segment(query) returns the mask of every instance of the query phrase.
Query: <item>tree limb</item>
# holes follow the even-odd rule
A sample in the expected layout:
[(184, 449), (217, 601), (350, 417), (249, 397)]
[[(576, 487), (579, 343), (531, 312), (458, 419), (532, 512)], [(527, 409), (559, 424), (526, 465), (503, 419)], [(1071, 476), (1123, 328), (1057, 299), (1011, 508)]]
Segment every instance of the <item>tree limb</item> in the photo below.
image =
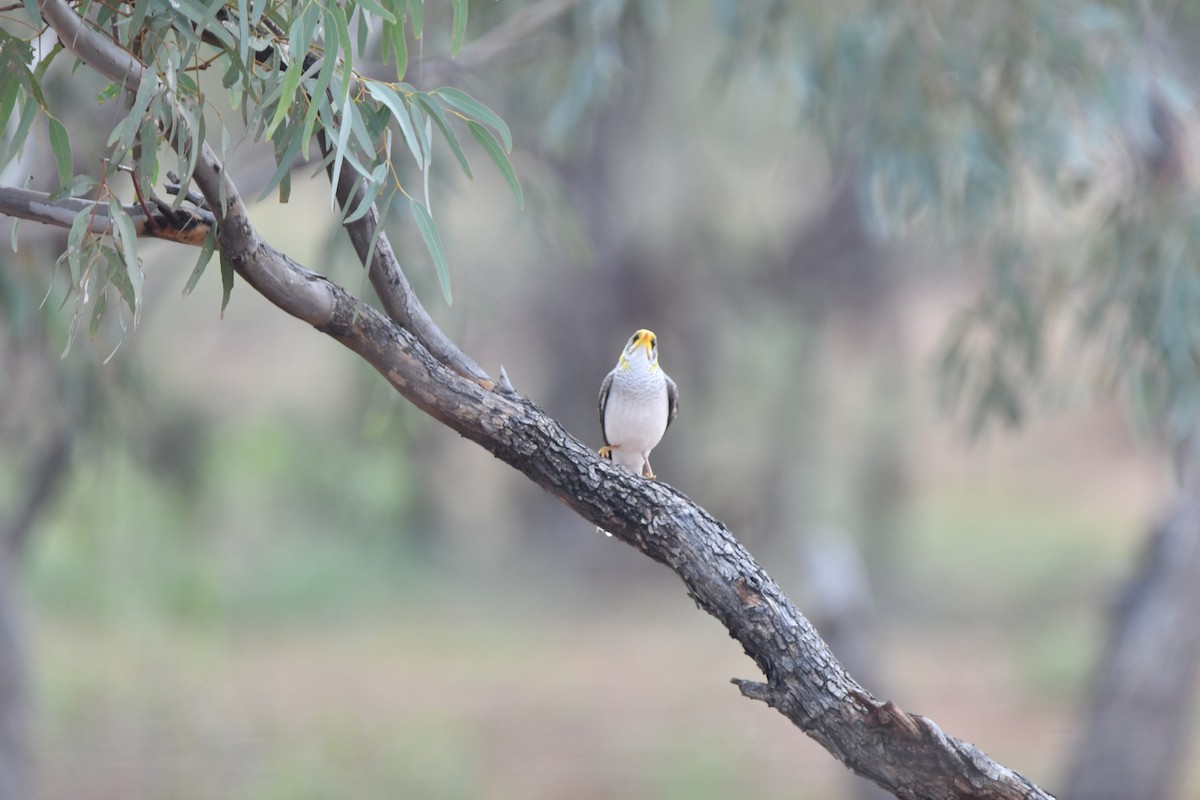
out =
[[(766, 683), (743, 683), (743, 692), (776, 708), (850, 768), (903, 798), (980, 798), (988, 800), (1049, 798), (1026, 778), (994, 762), (974, 746), (946, 735), (927, 718), (905, 713), (891, 703), (877, 701), (847, 674), (811, 625), (727, 528), (673, 487), (645, 479), (600, 458), (531, 401), (512, 392), (490, 390), (446, 367), (407, 329), (322, 276), (301, 267), (260, 240), (234, 187), (210, 148), (203, 145), (195, 171), (195, 182), (213, 209), (217, 209), (218, 231), (223, 252), (246, 281), (281, 309), (334, 338), (371, 364), (410, 402), (529, 477), (588, 520), (675, 571), (699, 607), (720, 620), (763, 672)], [(139, 64), (126, 76), (105, 71), (120, 61), (106, 52), (105, 38), (91, 30), (63, 0), (39, 0), (42, 15), (68, 49), (112, 79), (128, 83), (143, 72)]]
[[(29, 220), (69, 229), (79, 211), (86, 209), (91, 210), (88, 227), (93, 233), (112, 233), (113, 226), (108, 203), (68, 197), (52, 200), (48, 193), (7, 186), (0, 186), (0, 214), (15, 218)], [(211, 213), (200, 209), (180, 209), (171, 214), (159, 213), (147, 216), (140, 205), (121, 206), (131, 219), (138, 236), (148, 236), (195, 246), (201, 246), (215, 222)]]

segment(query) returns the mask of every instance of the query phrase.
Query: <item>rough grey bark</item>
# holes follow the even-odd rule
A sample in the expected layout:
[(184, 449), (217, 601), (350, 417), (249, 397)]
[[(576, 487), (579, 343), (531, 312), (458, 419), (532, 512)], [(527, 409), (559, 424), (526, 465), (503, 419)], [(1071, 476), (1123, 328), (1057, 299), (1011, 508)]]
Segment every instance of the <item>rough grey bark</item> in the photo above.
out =
[[(674, 571), (698, 606), (721, 621), (760, 669), (766, 681), (734, 680), (744, 695), (776, 708), (851, 769), (904, 798), (1048, 798), (1047, 794), (1019, 774), (993, 761), (974, 746), (943, 733), (933, 722), (874, 698), (845, 671), (811, 625), (724, 525), (671, 486), (644, 479), (601, 459), (531, 401), (502, 386), (487, 386), (459, 375), (428, 351), (412, 332), (317, 273), (304, 269), (263, 242), (254, 230), (235, 186), (209, 147), (202, 145), (194, 176), (195, 184), (217, 213), (220, 247), (243, 279), (281, 309), (334, 338), (372, 365), (404, 398), (523, 473), (584, 517)], [(41, 14), (69, 50), (111, 79), (131, 87), (144, 78), (141, 65), (85, 24), (65, 0), (40, 0)]]
[(1200, 466), (1193, 455), (1175, 508), (1151, 535), (1138, 568), (1113, 611), (1107, 645), (1094, 678), (1087, 707), (1081, 719), (1081, 734), (1069, 769), (1064, 797), (1082, 800), (1163, 800), (1175, 796), (1195, 705), (1197, 674), (1200, 661), (1200, 505)]

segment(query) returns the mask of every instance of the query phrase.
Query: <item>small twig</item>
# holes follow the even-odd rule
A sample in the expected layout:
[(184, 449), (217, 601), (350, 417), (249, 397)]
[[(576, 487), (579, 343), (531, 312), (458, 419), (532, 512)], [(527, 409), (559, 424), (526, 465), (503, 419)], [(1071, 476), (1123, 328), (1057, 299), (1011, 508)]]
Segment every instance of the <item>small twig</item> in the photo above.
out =
[(500, 365), (499, 370), (499, 387), (503, 392), (515, 394), (516, 390), (511, 382), (507, 373), (503, 365)]
[(147, 220), (147, 225), (152, 229), (158, 228), (158, 224), (147, 205), (143, 196), (138, 178), (135, 171), (127, 165), (122, 164), (117, 167), (118, 170), (129, 174), (132, 182), (138, 204), (139, 204)]
[[(182, 184), (178, 175), (172, 171), (168, 171), (167, 176), (169, 182), (164, 186), (164, 190), (169, 194), (178, 196), (180, 192)], [(201, 209), (209, 210), (206, 199), (198, 192), (192, 189), (188, 189), (184, 194), (184, 199)]]

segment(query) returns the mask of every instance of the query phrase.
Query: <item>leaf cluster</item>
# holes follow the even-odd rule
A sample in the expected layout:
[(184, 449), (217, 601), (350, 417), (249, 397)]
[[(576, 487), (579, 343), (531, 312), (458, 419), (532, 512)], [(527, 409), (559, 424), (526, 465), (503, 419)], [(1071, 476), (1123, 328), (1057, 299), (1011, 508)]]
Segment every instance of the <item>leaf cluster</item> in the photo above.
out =
[[(425, 36), (425, 6), (422, 0), (231, 0), (222, 4), (188, 0), (136, 0), (130, 3), (90, 3), (78, 10), (143, 66), (143, 80), (110, 84), (96, 95), (96, 103), (116, 106), (103, 164), (83, 176), (73, 175), (71, 139), (42, 92), (43, 75), (61, 46), (37, 60), (31, 43), (43, 27), (34, 2), (25, 4), (25, 36), (0, 31), (0, 129), (6, 132), (0, 155), (7, 163), (30, 142), (29, 129), (40, 114), (48, 120), (50, 145), (59, 167), (59, 194), (117, 200), (110, 181), (119, 171), (131, 175), (136, 201), (148, 209), (160, 180), (160, 158), (174, 150), (175, 209), (184, 201), (202, 144), (208, 143), (224, 161), (241, 140), (271, 143), (277, 166), (258, 199), (277, 193), (281, 203), (289, 200), (291, 171), (316, 153), (332, 175), (331, 202), (346, 223), (358, 220), (377, 204), (385, 214), (395, 197), (402, 195), (434, 264), (447, 301), (451, 299), (448, 261), (432, 211), (429, 174), (439, 140), (468, 177), (473, 172), (458, 132), (464, 128), (505, 177), (518, 201), (523, 202), (521, 187), (510, 160), (513, 137), (503, 120), (479, 100), (452, 86), (422, 91), (405, 81), (411, 44)], [(102, 273), (134, 290), (120, 292), (135, 318), (140, 304), (136, 236), (126, 235), (128, 215), (115, 210), (107, 227), (95, 231), (96, 208), (81, 211), (72, 230), (67, 259), (81, 304), (92, 296), (83, 282), (91, 260), (104, 261)], [(467, 0), (453, 0), (449, 47), (453, 56), (465, 41), (468, 8)], [(352, 172), (358, 185), (357, 201), (345, 209), (336, 206), (336, 187), (343, 172)], [(184, 290), (195, 287), (217, 244), (210, 237)], [(232, 271), (223, 268), (224, 305), (232, 285)], [(98, 321), (107, 308), (98, 297), (91, 316)], [(238, 121), (221, 108), (232, 108)]]
[(940, 247), (980, 254), (989, 268), (979, 300), (957, 317), (947, 334), (942, 369), (944, 397), (964, 410), (975, 432), (994, 422), (1017, 424), (1042, 390), (1087, 366), (1100, 385), (1127, 390), (1144, 423), (1175, 438), (1193, 433), (1200, 410), (1199, 281), (1200, 217), (1188, 191), (1161, 194), (1124, 174), (1130, 155), (1130, 124), (1144, 126), (1148, 96), (1156, 92), (1174, 109), (1190, 107), (1189, 95), (1169, 68), (1150, 70), (1144, 20), (1149, 5), (1084, 1), (989, 4), (954, 0), (891, 3), (875, 0), (833, 5), (799, 0), (772, 0), (751, 4), (720, 2), (717, 11), (731, 43), (722, 65), (728, 76), (754, 69), (776, 84), (784, 111), (824, 141), (835, 164), (856, 183), (862, 216), (881, 240), (930, 233)]

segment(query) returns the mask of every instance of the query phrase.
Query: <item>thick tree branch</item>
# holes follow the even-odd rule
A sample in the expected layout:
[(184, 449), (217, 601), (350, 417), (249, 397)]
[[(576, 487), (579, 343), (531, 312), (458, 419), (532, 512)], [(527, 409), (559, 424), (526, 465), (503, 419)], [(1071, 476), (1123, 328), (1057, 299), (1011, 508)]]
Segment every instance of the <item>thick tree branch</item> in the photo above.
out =
[[(699, 606), (722, 622), (763, 672), (766, 683), (742, 683), (743, 692), (776, 708), (850, 768), (904, 798), (979, 798), (989, 800), (1049, 797), (1024, 777), (992, 761), (974, 746), (944, 734), (932, 722), (875, 699), (846, 673), (812, 626), (725, 527), (673, 487), (639, 477), (602, 459), (529, 400), (507, 391), (490, 390), (446, 367), (407, 329), (323, 277), (302, 268), (261, 241), (251, 225), (239, 196), (210, 149), (203, 147), (195, 172), (196, 184), (213, 209), (226, 208), (217, 215), (222, 248), (241, 276), (274, 304), (342, 343), (377, 369), (407, 400), (528, 476), (588, 520), (675, 571)], [(41, 12), (67, 47), (100, 70), (118, 63), (63, 0), (40, 0)], [(128, 83), (129, 75), (108, 77)]]

